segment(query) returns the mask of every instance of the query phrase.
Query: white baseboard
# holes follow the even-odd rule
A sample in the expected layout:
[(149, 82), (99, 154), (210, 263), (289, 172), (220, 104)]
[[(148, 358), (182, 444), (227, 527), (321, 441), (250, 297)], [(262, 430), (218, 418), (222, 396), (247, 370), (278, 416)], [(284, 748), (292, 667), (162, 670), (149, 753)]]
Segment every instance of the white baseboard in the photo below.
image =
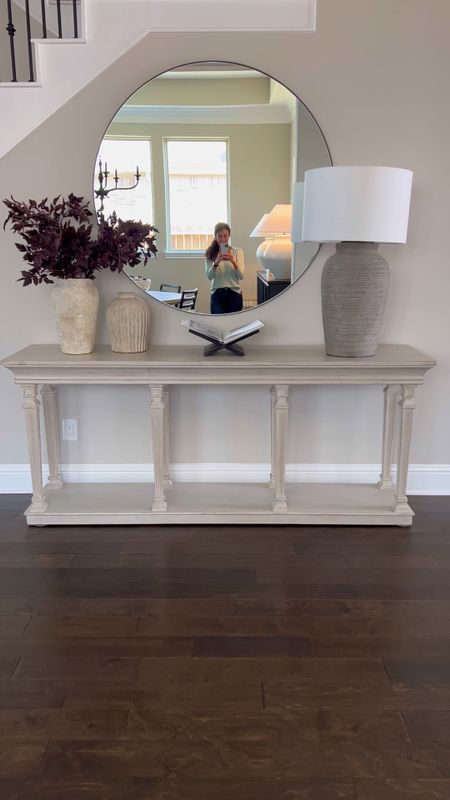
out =
[[(175, 464), (171, 466), (171, 475), (176, 482), (206, 482), (253, 483), (269, 481), (270, 464), (214, 463)], [(376, 483), (379, 477), (380, 465), (374, 464), (286, 464), (286, 482), (299, 483), (334, 482), (351, 483)], [(153, 468), (151, 464), (72, 464), (60, 466), (64, 481), (68, 483), (76, 483), (153, 482)], [(410, 466), (409, 473), (408, 494), (439, 495), (450, 495), (450, 464), (417, 464)], [(0, 493), (31, 493), (31, 478), (28, 464), (0, 464)], [(47, 481), (48, 467), (44, 464), (43, 471), (44, 481)]]

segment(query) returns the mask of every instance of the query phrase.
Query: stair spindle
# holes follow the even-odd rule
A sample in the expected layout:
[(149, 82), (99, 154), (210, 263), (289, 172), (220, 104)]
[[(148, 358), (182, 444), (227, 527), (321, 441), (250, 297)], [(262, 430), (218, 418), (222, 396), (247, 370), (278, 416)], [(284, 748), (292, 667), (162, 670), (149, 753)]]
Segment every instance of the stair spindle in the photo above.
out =
[(28, 52), (29, 74), (29, 81), (34, 82), (35, 78), (34, 74), (33, 53), (32, 45), (31, 40), (31, 24), (30, 11), (29, 0), (25, 0), (26, 25), (27, 31), (27, 46)]
[(78, 27), (77, 6), (77, 0), (72, 0), (73, 10), (73, 22), (74, 38), (78, 38)]
[(46, 13), (45, 4), (45, 0), (41, 0), (41, 5), (42, 27), (42, 34), (44, 39), (48, 38), (47, 37)]
[(57, 11), (58, 33), (58, 38), (63, 38), (62, 25), (61, 4), (61, 0), (57, 0)]
[(13, 23), (12, 10), (11, 0), (7, 0), (8, 16), (8, 23), (6, 27), (7, 32), (9, 36), (10, 44), (11, 65), (12, 71), (12, 81), (17, 82), (16, 64), (15, 55), (15, 41), (14, 37), (16, 32), (16, 29)]

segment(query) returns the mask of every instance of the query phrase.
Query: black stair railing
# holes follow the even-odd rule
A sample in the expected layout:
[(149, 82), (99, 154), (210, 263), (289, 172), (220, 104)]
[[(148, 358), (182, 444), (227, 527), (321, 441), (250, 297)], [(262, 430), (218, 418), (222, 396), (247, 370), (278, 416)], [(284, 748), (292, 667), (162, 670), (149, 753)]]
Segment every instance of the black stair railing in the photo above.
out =
[[(38, 24), (38, 33), (32, 35), (32, 16), (30, 8), (30, 0), (25, 0), (25, 26), (26, 30), (20, 33), (26, 36), (28, 68), (28, 82), (36, 81), (32, 42), (32, 37), (47, 39), (49, 28), (47, 17), (47, 12), (45, 0), (41, 0), (41, 20), (33, 19), (34, 25)], [(14, 83), (21, 79), (18, 75), (16, 52), (16, 36), (20, 30), (17, 26), (17, 19), (14, 15), (21, 11), (12, 0), (6, 0), (6, 8), (7, 20), (6, 29), (9, 39), (11, 74), (7, 79), (1, 76), (0, 80), (10, 80)], [(80, 0), (66, 0), (65, 5), (72, 5), (72, 18), (69, 24), (64, 22), (62, 11), (63, 0), (56, 0), (56, 22), (57, 30), (53, 37), (58, 38), (79, 38), (79, 15)]]
[(41, 7), (42, 29), (42, 36), (43, 38), (47, 38), (47, 34), (46, 15), (45, 0), (41, 0)]
[(12, 71), (12, 81), (16, 82), (17, 80), (16, 62), (15, 53), (15, 38), (16, 29), (13, 22), (12, 5), (11, 0), (7, 0), (8, 23), (6, 27), (7, 32), (9, 36), (10, 46), (11, 67)]

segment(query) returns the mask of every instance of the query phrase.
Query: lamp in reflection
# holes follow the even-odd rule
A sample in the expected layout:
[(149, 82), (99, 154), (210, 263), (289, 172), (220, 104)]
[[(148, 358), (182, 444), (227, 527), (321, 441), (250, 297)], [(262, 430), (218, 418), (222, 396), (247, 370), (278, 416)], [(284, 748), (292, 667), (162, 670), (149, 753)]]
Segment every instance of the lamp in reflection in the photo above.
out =
[(249, 235), (250, 238), (260, 238), (264, 237), (264, 241), (259, 245), (256, 252), (256, 256), (258, 260), (261, 264), (261, 258), (269, 242), (270, 233), (266, 231), (265, 224), (266, 220), (269, 214), (265, 212), (263, 216)]
[(276, 204), (271, 211), (263, 216), (251, 233), (249, 237), (266, 237), (264, 242), (259, 246), (256, 255), (263, 268), (272, 272), (275, 277), (282, 279), (291, 279), (292, 253), (291, 228), (292, 220), (292, 204)]

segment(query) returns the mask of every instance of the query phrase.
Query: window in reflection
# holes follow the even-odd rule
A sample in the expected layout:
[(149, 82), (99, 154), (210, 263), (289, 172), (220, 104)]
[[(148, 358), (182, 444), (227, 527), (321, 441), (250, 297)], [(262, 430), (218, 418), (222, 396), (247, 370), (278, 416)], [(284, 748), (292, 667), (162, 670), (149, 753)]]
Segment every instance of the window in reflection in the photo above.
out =
[(165, 143), (167, 231), (167, 251), (172, 252), (203, 252), (210, 243), (213, 230), (217, 220), (228, 222), (228, 144), (226, 139), (216, 140), (167, 139)]

